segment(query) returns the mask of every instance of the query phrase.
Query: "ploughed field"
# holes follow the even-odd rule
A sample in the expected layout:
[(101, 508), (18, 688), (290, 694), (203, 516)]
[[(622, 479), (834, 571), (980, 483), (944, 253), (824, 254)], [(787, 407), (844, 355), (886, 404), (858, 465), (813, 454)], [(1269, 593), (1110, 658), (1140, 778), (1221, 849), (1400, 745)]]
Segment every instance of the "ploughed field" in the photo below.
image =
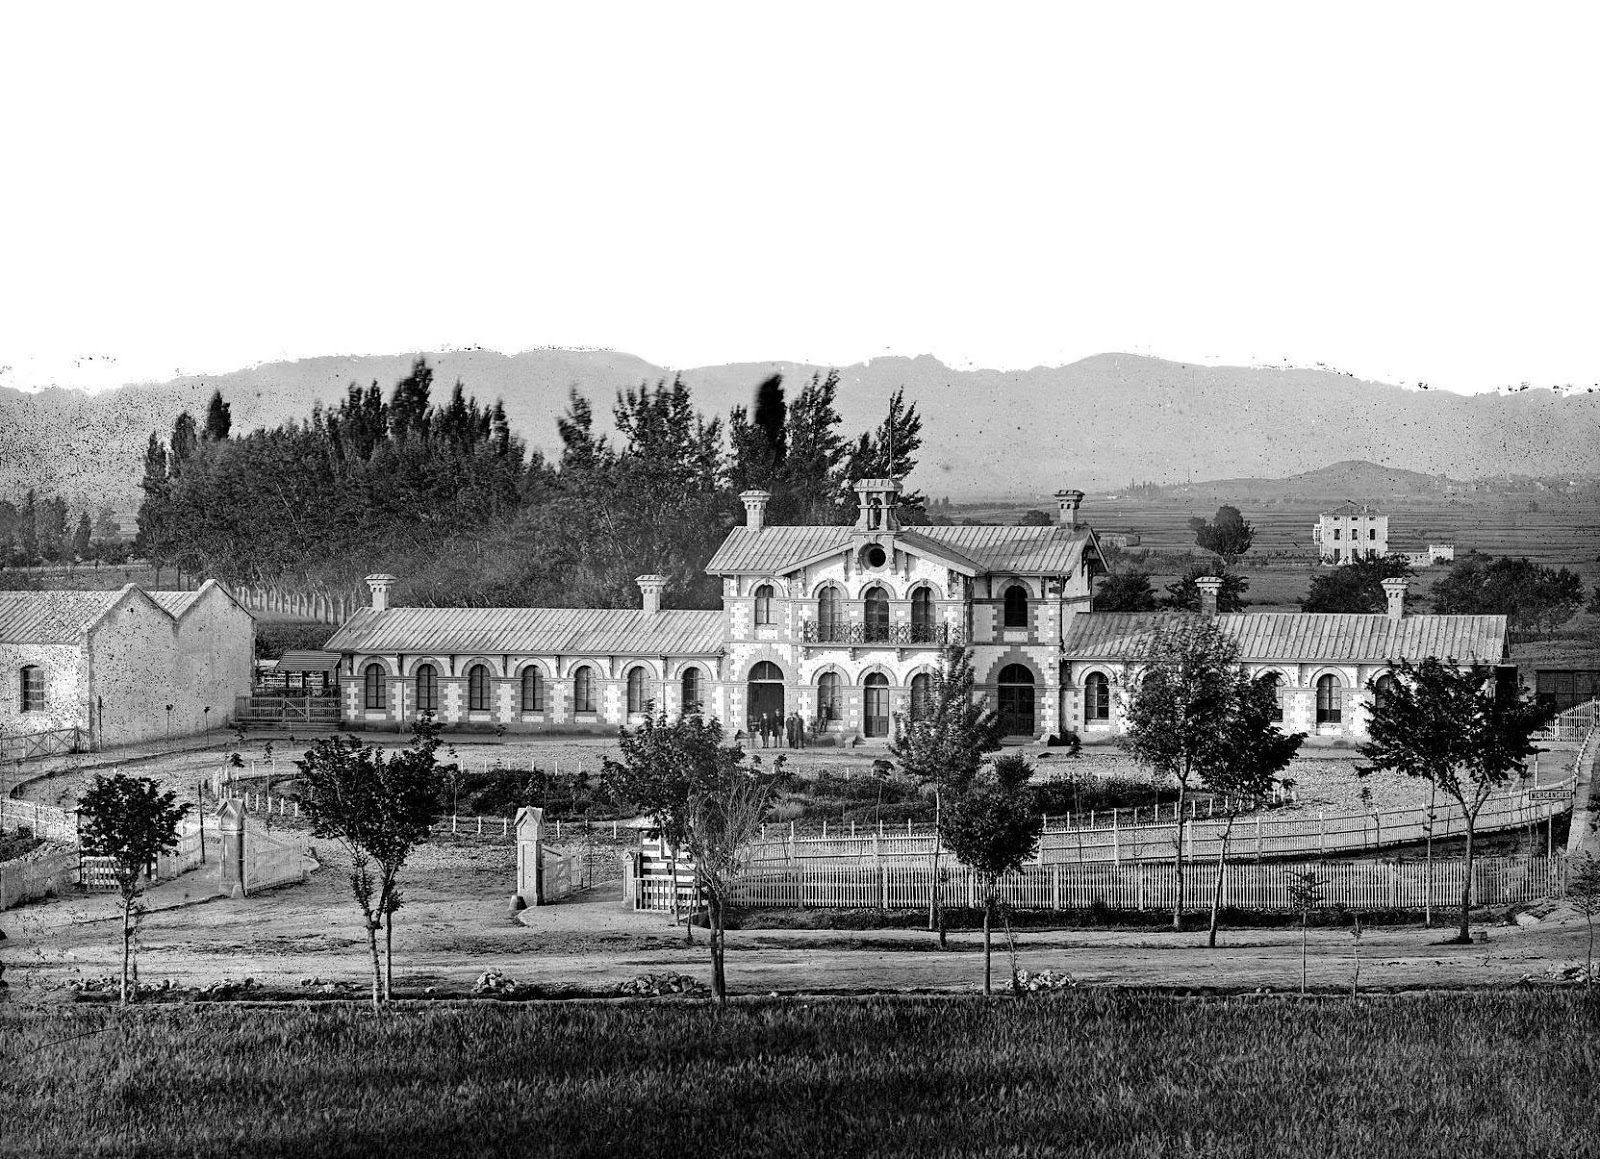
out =
[(1386, 998), (1190, 1000), (1074, 992), (1013, 999), (740, 1000), (725, 1010), (683, 998), (582, 1005), (405, 1007), (380, 1019), (359, 1009), (184, 1007), (42, 1013), (0, 1009), (0, 1104), (5, 1105), (4, 1152), (11, 1155), (248, 1154), (253, 1156), (614, 1154), (1127, 1155), (1580, 1155), (1594, 1152), (1600, 1060), (1592, 1046), (1599, 1007), (1579, 996), (1538, 993)]

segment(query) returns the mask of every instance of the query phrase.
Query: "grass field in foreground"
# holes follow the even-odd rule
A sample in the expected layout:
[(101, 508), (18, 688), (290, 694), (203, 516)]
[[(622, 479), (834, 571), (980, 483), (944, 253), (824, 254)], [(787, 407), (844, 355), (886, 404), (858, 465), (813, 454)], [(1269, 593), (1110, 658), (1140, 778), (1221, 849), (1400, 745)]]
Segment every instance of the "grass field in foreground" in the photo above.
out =
[(711, 1005), (484, 1007), (400, 1011), (380, 1020), (355, 1008), (334, 1011), (206, 1009), (0, 1013), (0, 1153), (29, 1155), (756, 1155), (763, 1154), (1042, 1155), (1583, 1155), (1600, 1148), (1598, 1006), (1571, 995), (1513, 994), (1381, 1000), (1182, 1001), (1071, 992), (1030, 1001), (932, 1000)]

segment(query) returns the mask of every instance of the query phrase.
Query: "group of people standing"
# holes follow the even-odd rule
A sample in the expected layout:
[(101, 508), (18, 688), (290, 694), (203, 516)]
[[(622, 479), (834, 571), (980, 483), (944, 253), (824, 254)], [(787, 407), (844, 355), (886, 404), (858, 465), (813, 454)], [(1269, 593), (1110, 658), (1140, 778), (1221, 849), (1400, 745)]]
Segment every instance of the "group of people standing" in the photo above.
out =
[(785, 716), (780, 713), (765, 713), (751, 723), (753, 736), (759, 737), (762, 748), (773, 747), (805, 748), (807, 738), (806, 723), (797, 710)]

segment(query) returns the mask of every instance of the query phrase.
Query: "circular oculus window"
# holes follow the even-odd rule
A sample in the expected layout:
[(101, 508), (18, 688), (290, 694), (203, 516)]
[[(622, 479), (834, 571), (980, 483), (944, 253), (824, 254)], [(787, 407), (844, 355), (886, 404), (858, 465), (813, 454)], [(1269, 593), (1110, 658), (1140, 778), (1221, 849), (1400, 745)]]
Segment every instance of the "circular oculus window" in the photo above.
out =
[(881, 546), (874, 544), (865, 548), (862, 554), (862, 558), (865, 565), (870, 568), (880, 568), (887, 562), (887, 554)]

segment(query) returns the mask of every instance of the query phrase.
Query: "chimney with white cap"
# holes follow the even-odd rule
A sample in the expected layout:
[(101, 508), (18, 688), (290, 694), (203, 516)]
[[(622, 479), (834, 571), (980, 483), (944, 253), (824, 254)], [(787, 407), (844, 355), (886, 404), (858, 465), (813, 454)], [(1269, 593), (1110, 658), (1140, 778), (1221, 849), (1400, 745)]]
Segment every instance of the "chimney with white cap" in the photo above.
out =
[(668, 582), (667, 577), (657, 574), (650, 574), (636, 577), (636, 581), (641, 590), (643, 611), (651, 616), (661, 612), (661, 599), (664, 589)]
[(1199, 592), (1201, 614), (1207, 617), (1215, 617), (1218, 613), (1219, 596), (1224, 582), (1220, 577), (1210, 576), (1198, 577), (1195, 582)]
[(371, 592), (371, 607), (374, 612), (384, 612), (388, 606), (388, 595), (390, 587), (397, 581), (395, 576), (384, 573), (377, 573), (365, 577), (365, 581), (368, 585)]
[(1409, 580), (1402, 577), (1381, 580), (1381, 585), (1387, 598), (1387, 613), (1390, 619), (1399, 620), (1403, 618), (1405, 597), (1409, 584)]
[(771, 498), (771, 492), (763, 490), (747, 490), (740, 493), (739, 498), (743, 501), (746, 512), (746, 523), (750, 529), (758, 531), (763, 528), (765, 510)]
[(1058, 501), (1059, 516), (1058, 521), (1061, 526), (1074, 530), (1078, 530), (1078, 511), (1084, 496), (1084, 492), (1080, 490), (1060, 490), (1054, 494)]

